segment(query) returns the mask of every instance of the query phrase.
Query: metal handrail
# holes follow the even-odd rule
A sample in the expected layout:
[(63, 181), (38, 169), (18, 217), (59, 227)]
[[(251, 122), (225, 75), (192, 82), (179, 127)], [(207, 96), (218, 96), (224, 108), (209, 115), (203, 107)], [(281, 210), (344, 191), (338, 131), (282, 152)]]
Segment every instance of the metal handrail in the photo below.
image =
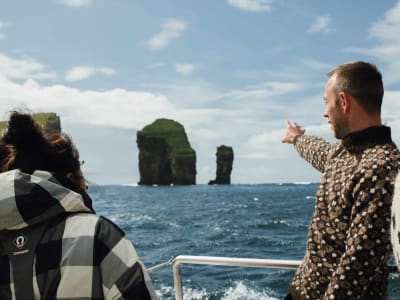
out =
[(180, 255), (173, 259), (172, 262), (176, 300), (181, 300), (183, 299), (181, 278), (180, 273), (180, 265), (185, 263), (188, 264), (213, 265), (224, 266), (248, 267), (267, 268), (274, 268), (295, 269), (299, 266), (302, 261), (298, 260), (285, 260), (263, 259), (241, 258), (224, 257), (204, 256), (196, 256)]
[[(147, 269), (148, 272), (155, 271), (168, 265), (172, 265), (173, 271), (176, 300), (182, 300), (183, 298), (181, 277), (180, 270), (180, 265), (183, 264), (211, 265), (222, 266), (248, 267), (263, 268), (295, 269), (297, 269), (302, 262), (302, 260), (288, 260), (266, 259), (244, 258), (223, 257), (207, 256), (200, 256), (180, 255), (174, 258), (173, 258), (168, 261)], [(396, 265), (389, 265), (389, 271), (394, 274), (400, 274)]]

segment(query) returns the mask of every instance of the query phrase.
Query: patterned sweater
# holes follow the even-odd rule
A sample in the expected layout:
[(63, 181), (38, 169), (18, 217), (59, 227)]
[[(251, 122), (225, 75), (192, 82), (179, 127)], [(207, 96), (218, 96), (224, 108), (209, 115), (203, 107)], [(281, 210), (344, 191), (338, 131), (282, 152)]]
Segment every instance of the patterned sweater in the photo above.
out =
[(306, 253), (304, 259), (289, 287), (293, 299), (383, 299), (387, 296), (388, 274), (386, 263), (391, 254), (390, 235), (390, 217), (395, 178), (400, 164), (400, 153), (391, 139), (390, 128), (383, 126), (370, 128), (348, 135), (339, 143), (333, 145), (320, 138), (305, 135), (298, 138), (294, 144), (299, 154), (323, 174), (316, 195), (315, 211), (309, 228)]
[(93, 213), (90, 199), (85, 193), (80, 194), (71, 190), (60, 182), (64, 179), (56, 178), (46, 171), (24, 172), (17, 170), (0, 173), (0, 300), (13, 299), (22, 300), (45, 299), (140, 299), (147, 300), (156, 299), (149, 277), (134, 248), (119, 228), (110, 221)]

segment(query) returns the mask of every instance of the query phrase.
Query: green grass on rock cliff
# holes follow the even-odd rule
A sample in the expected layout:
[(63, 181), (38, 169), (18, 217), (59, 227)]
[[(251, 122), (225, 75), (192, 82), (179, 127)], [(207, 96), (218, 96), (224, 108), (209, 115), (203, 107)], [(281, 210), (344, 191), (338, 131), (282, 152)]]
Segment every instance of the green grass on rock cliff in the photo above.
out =
[(144, 127), (138, 134), (146, 137), (163, 138), (168, 144), (171, 148), (173, 152), (181, 157), (186, 156), (190, 157), (195, 155), (195, 151), (191, 147), (188, 140), (184, 127), (179, 123), (173, 120), (167, 119), (157, 119), (151, 124)]

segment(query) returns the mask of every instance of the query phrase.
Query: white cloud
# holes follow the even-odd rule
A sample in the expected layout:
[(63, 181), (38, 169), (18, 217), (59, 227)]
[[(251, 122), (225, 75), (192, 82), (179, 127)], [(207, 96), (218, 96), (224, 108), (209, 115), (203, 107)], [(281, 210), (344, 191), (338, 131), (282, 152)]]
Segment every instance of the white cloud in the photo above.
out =
[(68, 81), (78, 81), (89, 78), (89, 77), (93, 76), (97, 73), (100, 73), (104, 75), (111, 76), (116, 74), (115, 70), (111, 68), (96, 68), (89, 66), (76, 66), (67, 71), (65, 75), (65, 80)]
[(398, 59), (400, 56), (400, 41), (398, 37), (400, 34), (400, 0), (395, 5), (395, 6), (386, 12), (382, 19), (374, 23), (369, 30), (370, 37), (376, 40), (376, 44), (367, 48), (351, 47), (344, 49), (347, 51), (371, 56), (384, 63), (381, 69), (383, 74), (385, 84), (390, 84), (400, 82), (400, 60)]
[(95, 0), (61, 0), (61, 3), (68, 6), (73, 7), (77, 7), (90, 6), (93, 2)]
[(308, 32), (312, 33), (319, 32), (328, 32), (332, 31), (331, 24), (332, 22), (331, 17), (327, 16), (317, 16), (316, 18), (310, 27), (309, 26)]
[[(240, 182), (253, 179), (248, 177), (248, 172), (254, 172), (258, 174), (255, 181), (261, 182), (270, 176), (262, 165), (276, 162), (277, 157), (286, 161), (293, 158), (299, 161), (294, 150), (286, 145), (282, 145), (280, 141), (284, 132), (284, 123), (281, 116), (294, 117), (303, 125), (310, 122), (310, 117), (318, 107), (314, 102), (304, 101), (297, 96), (299, 104), (288, 107), (279, 96), (304, 89), (307, 85), (293, 81), (267, 81), (230, 92), (221, 91), (210, 82), (202, 80), (190, 80), (184, 77), (176, 81), (165, 82), (165, 86), (150, 85), (146, 86), (147, 93), (123, 89), (114, 89), (101, 91), (81, 90), (62, 85), (44, 85), (30, 78), (22, 84), (5, 77), (0, 77), (0, 117), (9, 110), (23, 106), (35, 112), (51, 111), (57, 113), (61, 118), (63, 129), (71, 135), (78, 144), (79, 148), (87, 143), (87, 135), (91, 135), (90, 144), (82, 148), (86, 151), (81, 153), (87, 162), (94, 181), (99, 180), (103, 183), (116, 183), (115, 174), (119, 174), (121, 166), (107, 169), (107, 175), (104, 170), (104, 152), (95, 151), (95, 149), (104, 147), (104, 140), (113, 140), (113, 134), (126, 130), (126, 135), (132, 135), (132, 140), (119, 146), (132, 149), (132, 153), (137, 150), (134, 140), (135, 129), (140, 129), (160, 117), (173, 119), (184, 125), (191, 144), (197, 153), (198, 183), (204, 183), (215, 176), (215, 152), (217, 146), (224, 144), (232, 146), (235, 153), (235, 164), (243, 164), (234, 168), (233, 181)], [(112, 69), (87, 67), (86, 72), (77, 72), (74, 78), (88, 74), (113, 74)], [(137, 154), (127, 159), (133, 167), (137, 164)], [(124, 175), (126, 180), (132, 181), (130, 175)], [(99, 136), (98, 132), (108, 132)], [(322, 102), (319, 96), (315, 101)], [(163, 91), (157, 94), (154, 90)], [(254, 95), (261, 95), (255, 99)], [(122, 163), (122, 168), (127, 166)]]
[(95, 73), (95, 69), (93, 67), (83, 66), (76, 66), (78, 67), (74, 67), (67, 71), (65, 75), (65, 80), (70, 81), (77, 81), (85, 79), (91, 76)]
[(121, 89), (114, 89), (101, 92), (86, 90), (88, 91), (82, 91), (62, 85), (42, 86), (33, 80), (28, 80), (22, 84), (15, 83), (4, 78), (0, 80), (0, 111), (3, 113), (11, 109), (15, 106), (27, 106), (35, 112), (44, 111), (53, 111), (57, 113), (62, 117), (62, 121), (67, 123), (80, 124), (99, 125), (124, 128), (139, 128), (149, 121), (154, 119), (162, 114), (169, 115), (173, 113), (175, 108), (168, 100), (165, 96), (151, 93), (130, 91)]
[(53, 72), (46, 71), (47, 67), (44, 65), (31, 58), (15, 59), (1, 53), (0, 54), (0, 76), (2, 76), (11, 79), (30, 79), (28, 78), (37, 79), (54, 79), (58, 76)]
[(176, 64), (174, 67), (176, 72), (182, 75), (188, 75), (192, 74), (196, 67), (192, 64)]
[(400, 29), (400, 2), (398, 2), (393, 8), (386, 12), (385, 16), (384, 16), (383, 20), (377, 22), (373, 24), (370, 30), (370, 35), (375, 38), (382, 41), (399, 43)]
[(172, 40), (178, 38), (183, 32), (187, 28), (187, 24), (183, 21), (175, 18), (171, 18), (164, 22), (161, 27), (161, 31), (149, 39), (148, 42), (150, 49), (154, 50), (158, 50), (163, 48), (169, 44)]
[(116, 74), (116, 71), (114, 69), (106, 67), (102, 67), (104, 68), (99, 68), (98, 71), (103, 74), (108, 76), (112, 76)]
[(246, 146), (246, 150), (242, 156), (243, 157), (255, 159), (256, 158), (266, 158), (270, 159), (285, 158), (294, 150), (286, 145), (281, 144), (281, 140), (285, 135), (284, 123), (282, 125), (282, 129), (273, 130), (271, 131), (258, 134), (252, 136), (244, 143)]
[(384, 124), (391, 127), (393, 141), (398, 145), (400, 145), (400, 121), (399, 117), (400, 105), (399, 101), (400, 97), (400, 91), (392, 90), (386, 90), (385, 93), (382, 106), (382, 120)]
[(233, 6), (239, 8), (243, 10), (255, 12), (268, 11), (272, 10), (271, 9), (271, 4), (272, 0), (227, 0), (228, 3)]
[(239, 90), (233, 90), (228, 93), (223, 97), (244, 98), (252, 97), (257, 98), (261, 98), (286, 94), (298, 91), (303, 90), (305, 86), (303, 83), (287, 82), (265, 82), (260, 84), (250, 86), (245, 89)]

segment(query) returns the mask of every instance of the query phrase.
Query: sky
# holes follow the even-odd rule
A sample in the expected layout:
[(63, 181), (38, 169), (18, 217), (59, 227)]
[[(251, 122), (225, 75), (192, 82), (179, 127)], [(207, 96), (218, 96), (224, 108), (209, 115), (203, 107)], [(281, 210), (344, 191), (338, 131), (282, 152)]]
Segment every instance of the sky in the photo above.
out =
[(0, 2), (0, 117), (7, 118), (8, 111), (20, 109), (36, 112), (55, 112), (60, 116), (63, 131), (71, 135), (84, 161), (83, 170), (87, 180), (100, 184), (136, 184), (139, 180), (136, 132), (159, 118), (173, 119), (184, 126), (191, 145), (197, 156), (197, 183), (204, 184), (216, 176), (216, 148), (221, 145), (232, 146), (234, 153), (232, 183), (241, 184), (296, 182), (318, 182), (321, 174), (300, 158), (292, 145), (282, 144), (281, 139), (285, 134), (285, 120), (295, 121), (306, 129), (307, 134), (322, 136), (332, 142), (336, 142), (323, 115), (324, 105), (323, 94), (327, 71), (344, 62), (362, 60), (375, 63), (382, 73), (385, 87), (382, 115), (384, 123), (391, 127), (394, 141), (400, 144), (400, 1), (245, 0), (135, 0), (15, 0)]

